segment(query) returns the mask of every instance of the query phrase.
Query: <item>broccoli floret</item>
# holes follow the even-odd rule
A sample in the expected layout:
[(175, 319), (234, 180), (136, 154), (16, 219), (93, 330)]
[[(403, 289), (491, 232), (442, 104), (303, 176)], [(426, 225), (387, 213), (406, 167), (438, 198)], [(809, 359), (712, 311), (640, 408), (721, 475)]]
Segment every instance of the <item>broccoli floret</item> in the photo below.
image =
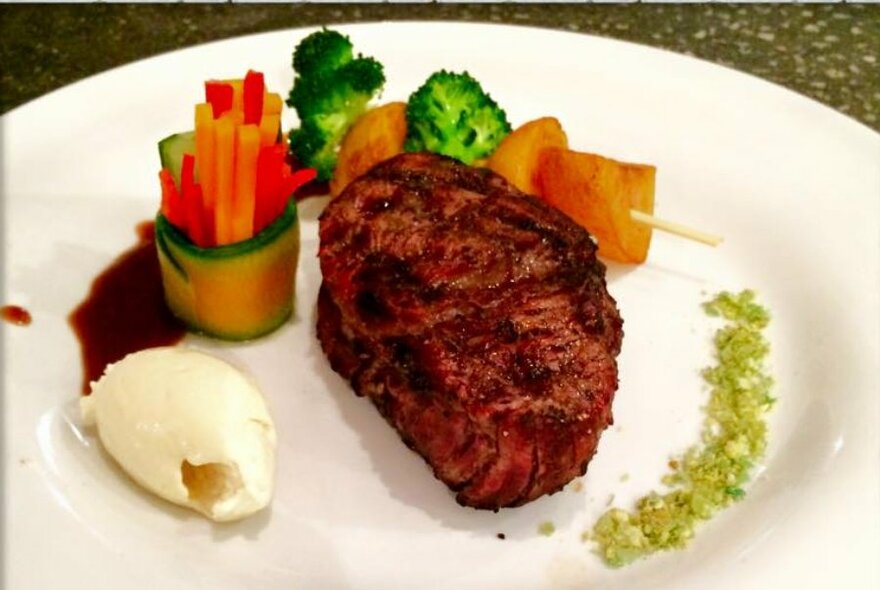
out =
[(303, 164), (316, 169), (318, 180), (326, 181), (331, 178), (336, 165), (338, 147), (352, 123), (366, 111), (368, 103), (383, 87), (385, 80), (383, 66), (373, 58), (354, 55), (351, 40), (335, 31), (323, 29), (306, 37), (294, 50), (293, 65), (297, 75), (286, 103), (295, 109), (300, 120), (300, 128), (292, 130), (289, 135), (291, 153)]
[(372, 58), (358, 58), (338, 68), (320, 75), (300, 76), (296, 78), (287, 101), (296, 111), (301, 122), (320, 116), (344, 111), (354, 119), (366, 110), (366, 106), (385, 81), (382, 65)]
[(443, 70), (432, 74), (425, 83), (409, 97), (406, 111), (407, 135), (404, 147), (406, 151), (428, 151), (454, 157), (468, 164), (491, 153), (511, 129), (506, 114), (482, 88), (480, 84), (466, 72), (454, 73)]
[(309, 76), (338, 68), (353, 59), (353, 47), (349, 39), (340, 33), (325, 28), (308, 36), (299, 43), (294, 51), (292, 64), (295, 71), (301, 75)]

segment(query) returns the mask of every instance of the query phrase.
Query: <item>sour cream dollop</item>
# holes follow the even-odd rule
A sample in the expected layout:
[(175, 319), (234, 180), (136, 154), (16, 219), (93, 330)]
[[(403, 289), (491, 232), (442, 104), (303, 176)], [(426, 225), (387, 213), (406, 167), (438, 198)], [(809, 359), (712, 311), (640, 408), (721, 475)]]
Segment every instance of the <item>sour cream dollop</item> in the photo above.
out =
[(103, 446), (135, 482), (164, 499), (193, 509), (216, 521), (236, 520), (255, 513), (270, 503), (274, 485), (276, 433), (263, 396), (253, 381), (233, 366), (208, 354), (180, 347), (163, 347), (136, 352), (107, 367), (102, 377), (92, 384), (91, 395), (81, 399), (81, 411), (86, 424), (95, 425)]

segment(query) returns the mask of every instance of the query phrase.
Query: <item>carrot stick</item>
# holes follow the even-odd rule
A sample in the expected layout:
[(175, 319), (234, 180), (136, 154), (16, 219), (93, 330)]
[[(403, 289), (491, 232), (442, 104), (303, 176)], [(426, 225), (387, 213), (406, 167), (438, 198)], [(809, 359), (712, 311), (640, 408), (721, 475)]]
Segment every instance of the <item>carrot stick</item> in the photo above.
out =
[(256, 125), (243, 125), (237, 128), (236, 141), (235, 186), (232, 222), (232, 238), (234, 242), (245, 240), (252, 236), (254, 219), (255, 203), (256, 173), (260, 144), (260, 131)]
[(276, 143), (280, 126), (280, 115), (276, 114), (264, 114), (260, 122), (261, 145), (265, 146), (269, 146)]
[(235, 179), (235, 122), (231, 115), (225, 114), (216, 120), (215, 135), (216, 180), (215, 193), (215, 241), (219, 246), (234, 242), (232, 228), (233, 204), (233, 195)]
[(276, 115), (274, 114), (280, 115), (282, 110), (283, 102), (281, 96), (277, 93), (266, 93), (264, 97), (263, 110), (263, 114)]
[(216, 176), (214, 119), (212, 115), (212, 105), (208, 103), (197, 104), (195, 110), (196, 156), (196, 177), (202, 189), (205, 206), (210, 212), (214, 211)]
[(232, 111), (235, 112), (243, 113), (243, 92), (244, 88), (243, 79), (225, 80), (225, 82), (231, 86), (233, 90)]

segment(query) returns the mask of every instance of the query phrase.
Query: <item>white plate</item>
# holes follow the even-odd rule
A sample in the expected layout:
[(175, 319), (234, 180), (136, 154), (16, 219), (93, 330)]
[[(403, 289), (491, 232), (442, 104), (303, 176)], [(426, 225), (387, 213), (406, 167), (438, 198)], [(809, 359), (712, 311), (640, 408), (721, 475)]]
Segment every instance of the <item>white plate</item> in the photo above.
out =
[[(2, 118), (6, 302), (26, 306), (35, 318), (27, 329), (4, 325), (5, 561), (9, 588), (436, 588), (877, 588), (880, 535), (878, 411), (880, 136), (851, 120), (772, 84), (696, 60), (643, 47), (579, 35), (501, 26), (408, 23), (344, 27), (360, 51), (384, 61), (389, 80), (384, 99), (403, 99), (435, 68), (468, 69), (505, 106), (514, 124), (541, 115), (557, 115), (577, 149), (658, 165), (657, 214), (723, 234), (727, 241), (716, 250), (657, 234), (648, 263), (635, 269), (610, 268), (609, 286), (627, 320), (615, 425), (604, 437), (580, 492), (570, 488), (521, 508), (493, 513), (462, 508), (370, 406), (329, 369), (313, 336), (314, 304), (319, 277), (315, 256), (317, 200), (305, 205), (297, 319), (271, 338), (245, 346), (217, 347), (206, 341), (192, 341), (248, 368), (264, 387), (280, 432), (278, 484), (272, 510), (240, 524), (217, 526), (147, 496), (128, 482), (80, 429), (76, 409), (80, 372), (78, 345), (65, 320), (98, 272), (134, 241), (134, 224), (151, 216), (158, 203), (156, 140), (189, 125), (203, 79), (241, 76), (248, 68), (263, 70), (271, 87), (285, 93), (291, 84), (290, 55), (304, 31), (273, 33), (200, 46), (110, 71), (34, 101)], [(579, 538), (614, 493), (619, 505), (656, 486), (667, 457), (694, 441), (704, 394), (697, 371), (709, 361), (708, 337), (715, 327), (698, 308), (708, 292), (754, 288), (774, 314), (770, 335), (779, 402), (772, 415), (770, 452), (744, 500), (701, 529), (691, 549), (653, 557), (621, 570), (608, 570)], [(548, 519), (558, 530), (548, 539), (535, 530)]]

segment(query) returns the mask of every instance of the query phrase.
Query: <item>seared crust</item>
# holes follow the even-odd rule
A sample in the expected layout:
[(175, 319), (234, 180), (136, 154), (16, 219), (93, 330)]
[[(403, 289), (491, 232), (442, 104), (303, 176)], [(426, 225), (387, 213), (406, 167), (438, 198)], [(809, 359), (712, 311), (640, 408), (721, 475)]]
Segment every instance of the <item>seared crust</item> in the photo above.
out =
[(351, 382), (356, 394), (369, 397), (410, 447), (421, 454), (464, 505), (491, 509), (518, 505), (557, 490), (584, 471), (597, 446), (600, 434), (611, 421), (611, 404), (617, 385), (616, 357), (621, 347), (622, 322), (605, 285), (604, 266), (595, 257), (595, 246), (587, 233), (563, 214), (514, 188), (497, 174), (430, 154), (403, 154), (382, 163), (357, 180), (328, 205), (320, 220), (322, 285), (318, 305), (318, 336), (333, 368)]

